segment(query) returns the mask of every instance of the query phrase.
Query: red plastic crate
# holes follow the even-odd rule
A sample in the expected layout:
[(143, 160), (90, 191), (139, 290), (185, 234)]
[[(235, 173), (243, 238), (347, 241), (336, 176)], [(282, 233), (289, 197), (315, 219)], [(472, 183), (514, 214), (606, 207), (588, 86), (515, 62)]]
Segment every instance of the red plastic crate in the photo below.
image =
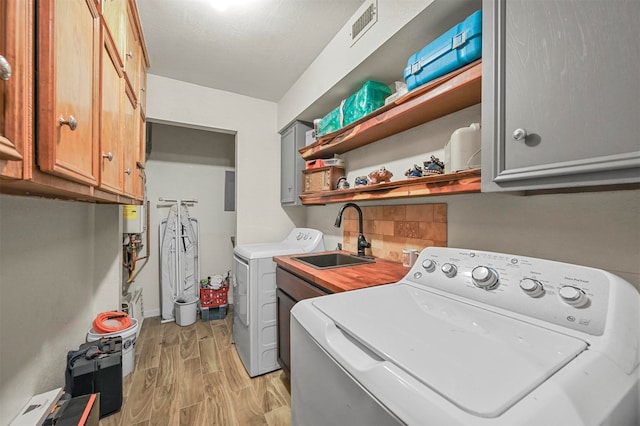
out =
[(216, 290), (207, 288), (200, 288), (200, 302), (201, 306), (205, 308), (210, 307), (216, 307), (220, 306), (227, 305), (228, 286), (223, 286)]

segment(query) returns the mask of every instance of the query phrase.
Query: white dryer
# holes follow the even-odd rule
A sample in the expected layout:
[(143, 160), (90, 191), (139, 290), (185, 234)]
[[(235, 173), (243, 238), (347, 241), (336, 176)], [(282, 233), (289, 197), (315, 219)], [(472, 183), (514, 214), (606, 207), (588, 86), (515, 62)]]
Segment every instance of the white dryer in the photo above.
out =
[(233, 309), (233, 339), (239, 355), (248, 373), (252, 377), (280, 369), (277, 359), (276, 281), (275, 274), (277, 264), (271, 259), (275, 256), (324, 251), (323, 233), (317, 230), (306, 228), (294, 228), (282, 242), (247, 244), (236, 246), (234, 250)]
[(424, 250), (406, 277), (398, 283), (300, 301), (292, 310), (291, 337), (292, 425), (299, 425), (531, 425), (638, 424), (640, 323), (640, 294), (630, 283), (602, 270), (521, 256), (459, 249), (430, 247)]

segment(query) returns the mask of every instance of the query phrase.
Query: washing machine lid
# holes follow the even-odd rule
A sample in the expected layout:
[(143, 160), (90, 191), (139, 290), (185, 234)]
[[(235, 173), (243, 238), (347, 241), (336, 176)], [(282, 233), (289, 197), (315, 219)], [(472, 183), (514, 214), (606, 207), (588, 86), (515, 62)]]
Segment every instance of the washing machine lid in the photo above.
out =
[(283, 241), (281, 242), (267, 243), (245, 244), (236, 246), (234, 250), (235, 254), (247, 260), (261, 258), (267, 258), (275, 256), (304, 253), (305, 249), (299, 244), (293, 242)]
[[(484, 417), (497, 417), (567, 364), (588, 347), (584, 341), (420, 289), (408, 284), (399, 283), (381, 286), (319, 298), (312, 302), (313, 306), (325, 314), (341, 329), (383, 359), (394, 364), (406, 373), (468, 413)], [(385, 389), (384, 383), (380, 383), (377, 389)], [(385, 396), (375, 395), (383, 401)]]

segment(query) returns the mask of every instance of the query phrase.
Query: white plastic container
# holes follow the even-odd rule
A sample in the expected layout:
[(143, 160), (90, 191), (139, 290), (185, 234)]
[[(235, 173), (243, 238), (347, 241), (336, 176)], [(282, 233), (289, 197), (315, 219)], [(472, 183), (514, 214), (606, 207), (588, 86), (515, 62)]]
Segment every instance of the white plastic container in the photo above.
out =
[(87, 342), (92, 342), (104, 337), (120, 336), (122, 339), (122, 374), (124, 378), (133, 371), (135, 363), (135, 346), (138, 328), (138, 322), (135, 318), (131, 318), (132, 325), (126, 329), (115, 332), (103, 334), (95, 332), (93, 328), (89, 329), (87, 336)]
[(195, 323), (197, 316), (197, 306), (198, 298), (196, 297), (184, 298), (186, 297), (181, 297), (176, 300), (175, 305), (175, 319), (177, 324), (181, 326), (187, 326)]
[(481, 132), (479, 123), (472, 123), (469, 127), (465, 127), (455, 130), (451, 136), (450, 140), (445, 146), (445, 173), (451, 173), (480, 167), (481, 163)]

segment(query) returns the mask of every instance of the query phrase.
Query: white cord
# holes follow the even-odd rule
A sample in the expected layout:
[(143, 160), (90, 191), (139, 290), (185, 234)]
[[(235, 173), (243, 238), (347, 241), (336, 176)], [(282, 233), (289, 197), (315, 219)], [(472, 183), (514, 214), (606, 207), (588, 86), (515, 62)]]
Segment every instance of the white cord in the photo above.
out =
[(473, 153), (469, 158), (466, 163), (466, 167), (467, 169), (471, 169), (470, 163), (473, 158), (481, 152), (481, 149), (479, 149)]

